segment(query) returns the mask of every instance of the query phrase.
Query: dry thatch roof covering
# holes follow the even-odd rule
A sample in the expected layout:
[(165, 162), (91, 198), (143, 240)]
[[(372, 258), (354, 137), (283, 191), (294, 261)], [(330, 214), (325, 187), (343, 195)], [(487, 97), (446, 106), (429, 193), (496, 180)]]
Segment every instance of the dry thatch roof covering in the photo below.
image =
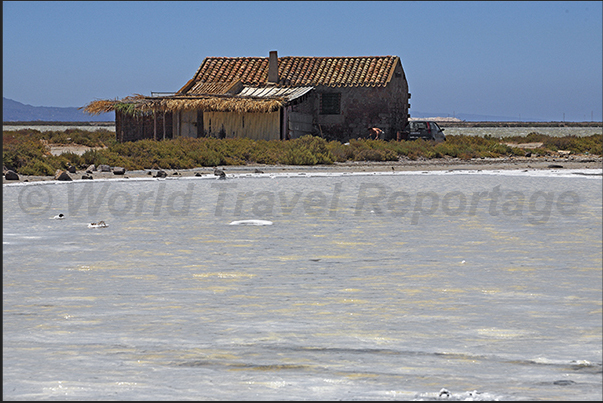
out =
[(149, 114), (155, 112), (168, 112), (192, 110), (197, 110), (221, 112), (235, 112), (242, 113), (246, 112), (259, 113), (273, 112), (285, 104), (285, 98), (272, 98), (240, 97), (229, 95), (205, 94), (196, 94), (191, 96), (179, 95), (160, 97), (147, 97), (137, 94), (118, 100), (100, 100), (94, 101), (81, 108), (87, 113), (93, 115), (114, 111), (120, 111), (129, 115)]

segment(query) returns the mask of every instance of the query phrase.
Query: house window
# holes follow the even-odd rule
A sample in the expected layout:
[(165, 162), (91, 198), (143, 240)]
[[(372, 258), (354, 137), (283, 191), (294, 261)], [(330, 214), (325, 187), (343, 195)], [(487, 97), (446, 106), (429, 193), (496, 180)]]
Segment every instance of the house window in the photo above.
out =
[(320, 99), (320, 114), (340, 114), (341, 104), (341, 93), (322, 93)]

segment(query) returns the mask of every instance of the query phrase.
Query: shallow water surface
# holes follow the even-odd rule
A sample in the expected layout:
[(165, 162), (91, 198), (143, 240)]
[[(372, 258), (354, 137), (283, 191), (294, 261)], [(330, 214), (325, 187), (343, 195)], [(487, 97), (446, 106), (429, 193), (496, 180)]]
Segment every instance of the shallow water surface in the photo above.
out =
[[(182, 400), (434, 400), (445, 387), (454, 399), (511, 399), (600, 400), (602, 396), (602, 288), (602, 191), (600, 169), (575, 172), (478, 172), (296, 175), (246, 174), (227, 179), (199, 178), (21, 183), (3, 186), (3, 398), (10, 400)], [(235, 225), (242, 220), (267, 220), (273, 225)], [(88, 228), (89, 222), (106, 221), (108, 228)], [(62, 220), (50, 219), (61, 212), (67, 216)]]

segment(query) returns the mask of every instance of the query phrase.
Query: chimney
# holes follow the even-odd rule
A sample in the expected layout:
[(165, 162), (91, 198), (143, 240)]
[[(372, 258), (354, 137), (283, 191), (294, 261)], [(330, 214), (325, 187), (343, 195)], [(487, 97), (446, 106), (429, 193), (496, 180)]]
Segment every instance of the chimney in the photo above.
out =
[(268, 80), (268, 84), (272, 84), (273, 85), (277, 84), (279, 80), (278, 73), (278, 60), (277, 51), (270, 51), (269, 54), (269, 61)]

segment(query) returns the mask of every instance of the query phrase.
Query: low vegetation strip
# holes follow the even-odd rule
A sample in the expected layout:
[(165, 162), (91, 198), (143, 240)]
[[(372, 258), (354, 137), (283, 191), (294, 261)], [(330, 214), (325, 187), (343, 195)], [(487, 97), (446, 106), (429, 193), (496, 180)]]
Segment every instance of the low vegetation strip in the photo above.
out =
[[(408, 141), (354, 140), (344, 144), (337, 141), (327, 141), (319, 137), (307, 136), (287, 141), (271, 141), (246, 139), (182, 138), (158, 141), (148, 140), (120, 143), (115, 140), (115, 133), (104, 129), (93, 131), (74, 129), (62, 131), (38, 131), (31, 128), (14, 131), (3, 131), (3, 166), (22, 175), (52, 176), (60, 169), (67, 169), (70, 165), (82, 170), (92, 164), (124, 167), (128, 170), (159, 169), (189, 169), (199, 167), (256, 164), (313, 165), (352, 161), (398, 161), (402, 156), (414, 160), (419, 159), (458, 158), (462, 160), (516, 156), (524, 156), (528, 153), (535, 156), (556, 155), (560, 150), (565, 154), (584, 154), (599, 156), (603, 155), (603, 135), (554, 137), (534, 132), (527, 136), (507, 137), (503, 140), (491, 137), (460, 136), (448, 136), (447, 141), (439, 143), (420, 140)], [(82, 153), (66, 152), (54, 156), (50, 150), (51, 145), (71, 146), (82, 145), (92, 148)], [(521, 144), (542, 143), (539, 147), (522, 148)]]

